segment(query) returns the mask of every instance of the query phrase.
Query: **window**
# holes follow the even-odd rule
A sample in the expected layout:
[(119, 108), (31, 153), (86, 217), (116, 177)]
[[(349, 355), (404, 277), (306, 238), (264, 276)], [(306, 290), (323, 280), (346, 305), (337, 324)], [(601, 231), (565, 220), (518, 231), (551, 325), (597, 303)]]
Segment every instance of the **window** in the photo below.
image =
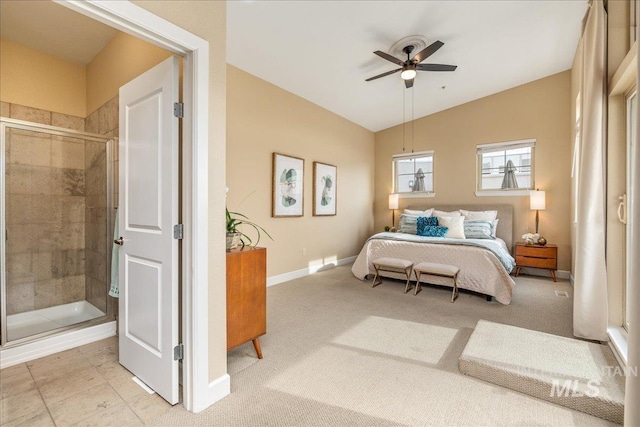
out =
[(477, 191), (502, 191), (506, 192), (518, 190), (528, 190), (534, 188), (534, 154), (535, 140), (524, 140), (489, 144), (477, 145), (477, 168), (478, 172), (477, 183)]
[(393, 157), (394, 183), (394, 192), (399, 194), (416, 193), (434, 193), (433, 173), (434, 151), (425, 151), (416, 153), (395, 155)]

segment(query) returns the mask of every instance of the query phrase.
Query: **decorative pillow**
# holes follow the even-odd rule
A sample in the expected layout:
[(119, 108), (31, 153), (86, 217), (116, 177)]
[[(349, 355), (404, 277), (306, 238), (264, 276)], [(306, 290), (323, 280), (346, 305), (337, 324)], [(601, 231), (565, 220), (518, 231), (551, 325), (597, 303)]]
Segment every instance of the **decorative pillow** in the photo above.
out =
[(421, 230), (423, 234), (419, 234), (419, 235), (427, 237), (444, 237), (447, 233), (448, 229), (447, 227), (437, 226), (426, 226)]
[(500, 219), (495, 219), (492, 224), (493, 228), (492, 229), (492, 237), (496, 238), (497, 237), (496, 232), (497, 232), (497, 228), (499, 220)]
[(438, 226), (438, 221), (437, 217), (424, 217), (422, 216), (417, 218), (417, 235), (419, 235), (423, 236), (424, 231), (425, 227), (430, 226)]
[(422, 210), (418, 210), (404, 209), (404, 213), (407, 214), (428, 217), (432, 215), (433, 209), (427, 209), (423, 211)]
[(464, 228), (464, 217), (460, 216), (456, 217), (446, 217), (438, 216), (438, 220), (439, 226), (447, 227), (448, 231), (445, 237), (450, 238), (465, 239)]
[(417, 222), (418, 216), (416, 215), (401, 214), (399, 221), (398, 232), (412, 234), (417, 234)]
[(464, 220), (464, 233), (466, 238), (481, 239), (492, 239), (496, 238), (492, 235), (493, 229), (493, 224), (491, 221), (481, 220)]
[(460, 211), (450, 211), (452, 212), (442, 211), (434, 209), (432, 213), (433, 216), (442, 217), (460, 217), (461, 215)]
[(468, 220), (483, 220), (492, 221), (496, 220), (497, 216), (497, 210), (477, 211), (469, 211), (460, 209), (460, 213)]

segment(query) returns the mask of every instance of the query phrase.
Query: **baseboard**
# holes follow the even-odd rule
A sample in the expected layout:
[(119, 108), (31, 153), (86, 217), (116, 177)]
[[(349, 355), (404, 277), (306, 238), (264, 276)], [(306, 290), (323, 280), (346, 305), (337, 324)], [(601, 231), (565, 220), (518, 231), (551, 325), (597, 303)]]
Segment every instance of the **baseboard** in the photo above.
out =
[[(545, 277), (551, 277), (549, 270), (540, 269), (534, 268), (530, 268), (522, 267), (521, 270), (521, 274), (536, 276)], [(570, 271), (562, 270), (558, 270), (555, 272), (556, 278), (570, 280), (572, 284), (572, 277)]]
[(116, 335), (116, 321), (111, 321), (106, 323), (77, 330), (70, 331), (49, 337), (43, 338), (37, 341), (11, 347), (0, 350), (0, 367), (4, 368), (80, 346)]
[(212, 405), (230, 394), (230, 377), (228, 374), (224, 374), (215, 380), (209, 383), (208, 388), (207, 395), (207, 399), (206, 406), (201, 408), (194, 408), (194, 412), (196, 413), (201, 411)]
[(357, 256), (352, 256), (332, 262), (328, 262), (321, 264), (282, 274), (268, 277), (267, 280), (267, 286), (273, 286), (285, 282), (313, 274), (319, 271), (323, 271), (338, 266), (350, 264), (354, 262)]

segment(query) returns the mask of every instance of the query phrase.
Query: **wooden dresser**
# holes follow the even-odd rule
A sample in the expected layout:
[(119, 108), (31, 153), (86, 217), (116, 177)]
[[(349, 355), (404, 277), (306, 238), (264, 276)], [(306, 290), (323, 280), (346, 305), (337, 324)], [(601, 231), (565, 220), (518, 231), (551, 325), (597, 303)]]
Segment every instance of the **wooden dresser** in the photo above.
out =
[(533, 245), (527, 245), (522, 242), (518, 242), (515, 249), (516, 271), (515, 276), (518, 276), (522, 267), (539, 268), (548, 269), (555, 283), (556, 280), (555, 272), (557, 269), (557, 245), (549, 244), (545, 246)]
[(227, 296), (227, 346), (228, 350), (232, 349), (247, 342), (252, 340), (258, 358), (262, 359), (262, 353), (258, 337), (266, 333), (266, 248), (240, 247), (228, 251), (226, 256)]

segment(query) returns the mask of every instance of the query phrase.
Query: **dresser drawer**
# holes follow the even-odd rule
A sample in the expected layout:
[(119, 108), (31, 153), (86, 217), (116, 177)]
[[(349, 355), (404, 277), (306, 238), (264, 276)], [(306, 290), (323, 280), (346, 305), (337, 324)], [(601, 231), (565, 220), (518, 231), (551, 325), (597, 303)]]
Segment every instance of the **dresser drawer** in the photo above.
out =
[(541, 268), (555, 270), (557, 269), (557, 263), (556, 258), (543, 258), (524, 256), (516, 255), (516, 264), (519, 266), (528, 267)]
[(516, 255), (531, 257), (542, 258), (555, 258), (557, 253), (557, 247), (536, 246), (518, 245), (516, 248)]

